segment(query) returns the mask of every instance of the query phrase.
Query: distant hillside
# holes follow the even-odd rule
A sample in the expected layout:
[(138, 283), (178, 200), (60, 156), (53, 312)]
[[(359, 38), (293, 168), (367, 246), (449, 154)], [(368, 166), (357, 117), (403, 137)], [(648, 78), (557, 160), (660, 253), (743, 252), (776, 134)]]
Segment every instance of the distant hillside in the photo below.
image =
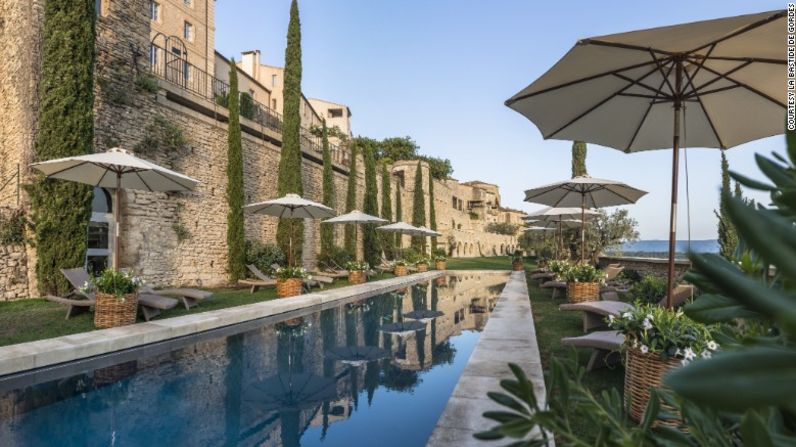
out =
[[(611, 254), (620, 253), (626, 256), (642, 255), (646, 257), (664, 257), (668, 251), (668, 240), (641, 240), (637, 241), (624, 243), (621, 247), (606, 250), (606, 254)], [(709, 240), (692, 240), (690, 243), (690, 250), (695, 252), (704, 253), (718, 253), (720, 248), (718, 240), (711, 239)], [(689, 242), (686, 240), (678, 240), (676, 243), (676, 253), (683, 255), (689, 250)]]

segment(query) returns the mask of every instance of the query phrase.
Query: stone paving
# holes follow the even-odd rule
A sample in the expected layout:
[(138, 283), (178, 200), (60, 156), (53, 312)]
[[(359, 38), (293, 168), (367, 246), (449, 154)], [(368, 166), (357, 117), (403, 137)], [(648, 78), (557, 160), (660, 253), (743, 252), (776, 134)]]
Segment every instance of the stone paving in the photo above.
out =
[(340, 300), (371, 296), (414, 283), (429, 280), (445, 274), (442, 270), (403, 276), (357, 285), (322, 291), (285, 299), (278, 299), (241, 306), (119, 327), (0, 347), (0, 376), (31, 370), (145, 345), (270, 316), (335, 302)]
[(487, 397), (487, 391), (500, 391), (499, 381), (514, 378), (507, 363), (514, 363), (520, 366), (532, 381), (537, 398), (544, 406), (545, 386), (526, 280), (523, 272), (513, 272), (508, 281), (494, 310), (491, 314), (475, 349), (427, 444), (434, 447), (497, 446), (500, 442), (486, 442), (475, 439), (472, 434), (489, 429), (494, 425), (493, 421), (483, 418), (484, 411), (505, 410)]

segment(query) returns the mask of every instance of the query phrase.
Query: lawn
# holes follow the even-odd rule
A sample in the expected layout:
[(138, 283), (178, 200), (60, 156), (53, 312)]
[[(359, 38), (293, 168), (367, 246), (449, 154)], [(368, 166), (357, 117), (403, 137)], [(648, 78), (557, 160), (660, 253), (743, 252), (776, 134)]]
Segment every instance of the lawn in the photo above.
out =
[(450, 270), (511, 270), (511, 258), (507, 256), (498, 256), (494, 257), (455, 258), (448, 258), (446, 267)]
[[(65, 321), (65, 307), (42, 299), (28, 299), (9, 302), (0, 302), (0, 346), (56, 337), (95, 330), (93, 323), (93, 313), (86, 312)], [(269, 288), (251, 294), (248, 289), (213, 289), (214, 296), (188, 311), (181, 304), (173, 309), (163, 312), (155, 321), (162, 319), (266, 301), (276, 298), (275, 289)], [(325, 288), (333, 288), (348, 286), (347, 279), (340, 279)], [(381, 274), (371, 280), (392, 278), (392, 274)], [(143, 321), (140, 316), (138, 321)]]

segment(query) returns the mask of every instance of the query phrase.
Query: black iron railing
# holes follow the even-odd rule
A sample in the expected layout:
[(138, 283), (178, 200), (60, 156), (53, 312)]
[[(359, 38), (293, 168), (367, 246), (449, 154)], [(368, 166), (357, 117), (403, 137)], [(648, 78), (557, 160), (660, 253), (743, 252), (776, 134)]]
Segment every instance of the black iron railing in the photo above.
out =
[[(150, 62), (151, 72), (157, 77), (224, 107), (228, 104), (229, 85), (224, 81), (203, 70), (187, 61), (182, 55), (152, 44), (150, 48)], [(273, 131), (281, 134), (283, 122), (281, 114), (243, 93), (247, 98), (241, 97), (241, 115)], [(322, 152), (321, 138), (315, 135), (308, 129), (301, 127), (301, 148), (320, 153)], [(341, 164), (348, 165), (348, 155), (336, 145), (330, 145), (333, 160)]]

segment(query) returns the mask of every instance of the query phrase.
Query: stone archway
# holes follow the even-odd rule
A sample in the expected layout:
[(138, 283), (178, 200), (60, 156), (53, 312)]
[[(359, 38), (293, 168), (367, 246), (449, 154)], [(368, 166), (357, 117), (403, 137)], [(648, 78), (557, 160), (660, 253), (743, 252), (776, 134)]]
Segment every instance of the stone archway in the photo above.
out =
[(462, 244), (461, 242), (457, 242), (456, 247), (456, 255), (457, 257), (461, 256)]

